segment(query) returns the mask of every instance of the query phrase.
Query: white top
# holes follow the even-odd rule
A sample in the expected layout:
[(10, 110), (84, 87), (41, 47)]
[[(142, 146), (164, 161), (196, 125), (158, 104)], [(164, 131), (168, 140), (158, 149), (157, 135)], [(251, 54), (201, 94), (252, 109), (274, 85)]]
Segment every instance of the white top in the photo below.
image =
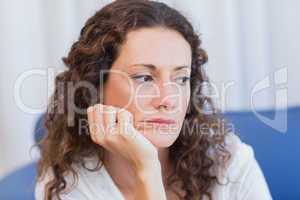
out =
[[(231, 180), (234, 180), (225, 185), (221, 185), (217, 184), (212, 190), (212, 199), (217, 200), (268, 200), (272, 199), (269, 190), (262, 172), (255, 158), (252, 147), (244, 143), (234, 134), (230, 134), (227, 138), (226, 142), (232, 154), (232, 157), (229, 163), (228, 168), (227, 167), (223, 174)], [(91, 172), (82, 167), (76, 167), (79, 179), (76, 185), (70, 186), (73, 181), (72, 176), (66, 176), (67, 186), (67, 191), (61, 195), (62, 200), (125, 200), (120, 191), (111, 178), (104, 165), (97, 171)], [(35, 196), (36, 200), (44, 200), (44, 185), (50, 177), (50, 173), (49, 172), (41, 182), (37, 182), (35, 190)], [(88, 159), (86, 166), (90, 168), (94, 166), (96, 159)]]

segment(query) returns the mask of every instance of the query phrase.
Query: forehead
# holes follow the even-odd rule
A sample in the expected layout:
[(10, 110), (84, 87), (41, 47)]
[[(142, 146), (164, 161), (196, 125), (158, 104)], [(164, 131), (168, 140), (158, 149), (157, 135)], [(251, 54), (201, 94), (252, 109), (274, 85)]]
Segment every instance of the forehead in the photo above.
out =
[(158, 67), (162, 67), (189, 66), (191, 65), (191, 51), (189, 43), (177, 32), (169, 29), (161, 28), (144, 28), (129, 32), (126, 36), (126, 39), (122, 46), (120, 50), (120, 54), (115, 64), (122, 66), (127, 66), (138, 63), (148, 63), (154, 65)]

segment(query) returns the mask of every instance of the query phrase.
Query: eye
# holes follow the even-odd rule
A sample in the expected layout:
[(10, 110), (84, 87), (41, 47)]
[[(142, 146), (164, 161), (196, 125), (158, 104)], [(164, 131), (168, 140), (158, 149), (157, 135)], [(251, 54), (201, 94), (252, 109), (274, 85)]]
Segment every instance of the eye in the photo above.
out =
[(150, 75), (139, 75), (131, 77), (139, 82), (148, 82), (153, 80), (152, 76)]
[(179, 84), (181, 85), (185, 85), (190, 79), (191, 78), (186, 76), (184, 77), (180, 77), (175, 79), (177, 83), (178, 79), (179, 80)]

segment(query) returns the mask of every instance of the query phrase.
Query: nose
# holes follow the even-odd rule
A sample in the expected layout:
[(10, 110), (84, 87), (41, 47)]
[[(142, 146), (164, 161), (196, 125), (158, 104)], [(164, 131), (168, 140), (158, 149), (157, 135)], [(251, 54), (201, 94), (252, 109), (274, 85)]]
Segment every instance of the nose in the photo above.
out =
[(162, 106), (166, 111), (171, 111), (175, 109), (178, 103), (180, 97), (179, 96), (179, 90), (178, 86), (174, 83), (170, 81), (162, 81), (157, 85), (157, 89), (155, 97), (152, 100), (152, 105), (156, 108), (154, 109), (160, 110)]

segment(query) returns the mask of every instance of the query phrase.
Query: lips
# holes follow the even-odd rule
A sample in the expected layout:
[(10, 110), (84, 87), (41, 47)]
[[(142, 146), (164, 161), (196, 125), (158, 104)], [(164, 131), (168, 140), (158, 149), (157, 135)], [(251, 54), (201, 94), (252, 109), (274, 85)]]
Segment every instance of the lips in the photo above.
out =
[(163, 118), (151, 118), (153, 119), (145, 120), (145, 122), (150, 123), (165, 124), (175, 124), (176, 122), (175, 120)]

